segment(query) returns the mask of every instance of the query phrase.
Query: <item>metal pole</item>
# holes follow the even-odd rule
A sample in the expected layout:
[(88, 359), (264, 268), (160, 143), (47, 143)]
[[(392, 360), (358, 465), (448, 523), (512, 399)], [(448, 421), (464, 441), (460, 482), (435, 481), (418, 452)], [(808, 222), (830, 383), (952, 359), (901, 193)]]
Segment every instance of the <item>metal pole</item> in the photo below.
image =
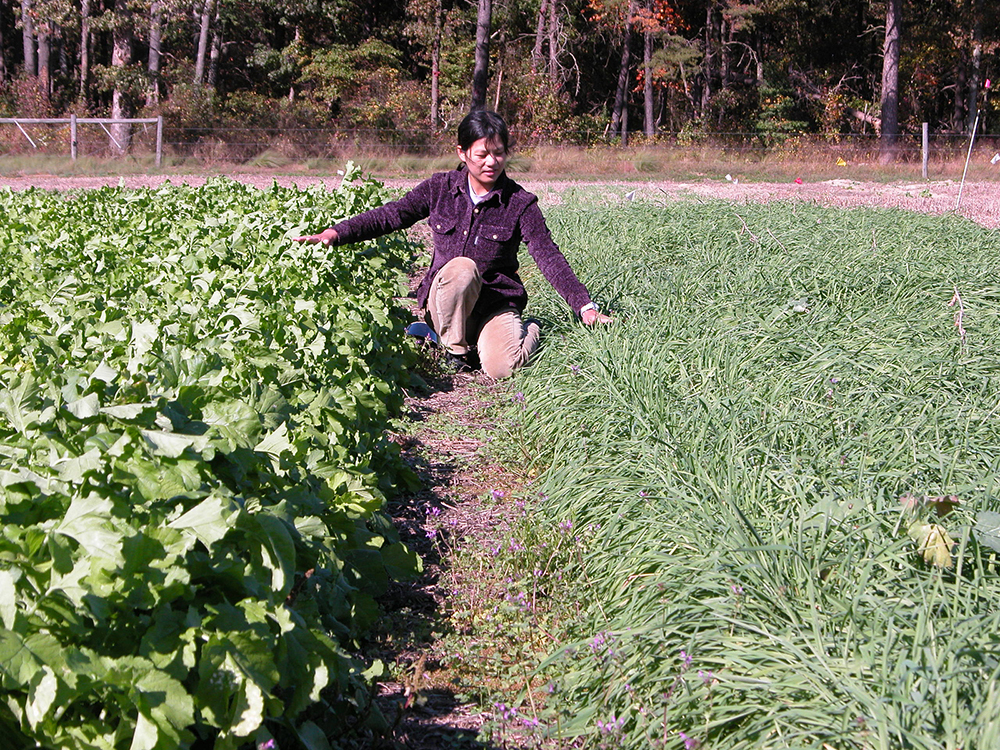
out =
[(929, 142), (929, 122), (922, 122), (922, 176), (924, 180), (928, 179)]
[(156, 167), (160, 169), (162, 162), (162, 146), (163, 124), (163, 116), (161, 115), (157, 117), (156, 130)]
[(34, 149), (37, 149), (37, 145), (31, 138), (22, 126), (20, 122), (15, 121), (15, 123), (19, 129)]
[(70, 118), (70, 134), (71, 156), (72, 161), (76, 161), (78, 154), (77, 127), (77, 118), (75, 114), (72, 114)]
[[(957, 211), (960, 205), (967, 172), (980, 117), (980, 110), (978, 106), (970, 139), (969, 147), (956, 202), (955, 210)], [(988, 97), (991, 82), (988, 78), (985, 83), (985, 88), (984, 103), (985, 105), (985, 98)]]

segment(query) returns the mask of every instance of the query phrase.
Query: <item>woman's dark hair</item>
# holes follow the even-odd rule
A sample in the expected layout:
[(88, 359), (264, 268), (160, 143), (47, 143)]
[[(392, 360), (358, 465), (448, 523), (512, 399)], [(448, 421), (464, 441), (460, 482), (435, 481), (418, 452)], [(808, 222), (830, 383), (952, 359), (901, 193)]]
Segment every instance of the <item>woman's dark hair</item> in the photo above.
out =
[(483, 138), (490, 142), (502, 144), (504, 151), (508, 150), (509, 144), (509, 135), (507, 126), (502, 117), (495, 112), (487, 110), (475, 110), (466, 116), (458, 126), (458, 145), (464, 151), (470, 149), (475, 142)]

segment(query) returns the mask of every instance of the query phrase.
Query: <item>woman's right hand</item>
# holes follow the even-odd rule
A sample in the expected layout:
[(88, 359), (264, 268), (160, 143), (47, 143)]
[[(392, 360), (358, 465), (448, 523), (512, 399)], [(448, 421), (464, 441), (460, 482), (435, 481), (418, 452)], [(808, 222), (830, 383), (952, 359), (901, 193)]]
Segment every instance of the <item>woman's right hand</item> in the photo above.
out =
[(323, 244), (329, 246), (337, 242), (338, 238), (338, 233), (331, 227), (318, 234), (304, 236), (294, 237), (293, 241), (311, 244)]

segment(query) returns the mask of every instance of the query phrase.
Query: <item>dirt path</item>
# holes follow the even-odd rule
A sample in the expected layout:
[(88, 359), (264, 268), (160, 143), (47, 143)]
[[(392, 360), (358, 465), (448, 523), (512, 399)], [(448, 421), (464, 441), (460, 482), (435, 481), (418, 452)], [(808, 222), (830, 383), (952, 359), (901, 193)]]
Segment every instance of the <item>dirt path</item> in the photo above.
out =
[[(1000, 228), (1000, 182), (967, 183), (963, 186), (953, 180), (886, 183), (864, 182), (845, 179), (778, 183), (774, 182), (748, 182), (740, 179), (687, 181), (651, 179), (646, 181), (541, 179), (526, 175), (515, 175), (516, 180), (538, 195), (542, 205), (561, 202), (561, 194), (571, 188), (603, 186), (609, 198), (617, 200), (626, 192), (635, 191), (636, 197), (660, 200), (682, 199), (686, 197), (709, 197), (744, 202), (765, 202), (777, 200), (798, 200), (834, 206), (865, 206), (890, 207), (935, 214), (955, 212), (989, 228)], [(154, 187), (168, 180), (175, 184), (202, 185), (208, 176), (190, 175), (128, 175), (120, 177), (64, 177), (49, 175), (0, 177), (0, 186), (18, 190), (33, 187), (64, 190), (93, 188), (120, 184), (131, 188)], [(340, 179), (335, 175), (327, 178), (253, 174), (230, 174), (231, 179), (265, 188), (271, 184), (304, 186), (320, 183), (335, 187)], [(397, 188), (415, 185), (417, 180), (390, 179), (384, 183)]]
[(469, 676), (461, 661), (453, 662), (442, 636), (456, 629), (450, 618), (459, 601), (468, 601), (471, 589), (490, 585), (490, 581), (472, 580), (477, 574), (453, 563), (465, 546), (481, 549), (496, 538), (505, 525), (503, 504), (484, 502), (485, 498), (510, 497), (520, 489), (521, 479), (497, 463), (488, 449), (497, 400), (508, 397), (508, 387), (480, 373), (447, 376), (430, 370), (428, 392), (411, 394), (406, 398), (407, 418), (414, 429), (398, 437), (404, 456), (420, 477), (423, 489), (392, 501), (388, 509), (404, 541), (418, 552), (424, 561), (424, 573), (418, 581), (395, 586), (384, 602), (386, 618), (373, 655), (391, 664), (396, 679), (380, 685), (379, 703), (393, 730), (383, 743), (386, 747), (426, 750), (445, 748), (489, 748), (481, 734), (484, 723), (493, 717), (463, 696), (468, 688), (461, 685)]

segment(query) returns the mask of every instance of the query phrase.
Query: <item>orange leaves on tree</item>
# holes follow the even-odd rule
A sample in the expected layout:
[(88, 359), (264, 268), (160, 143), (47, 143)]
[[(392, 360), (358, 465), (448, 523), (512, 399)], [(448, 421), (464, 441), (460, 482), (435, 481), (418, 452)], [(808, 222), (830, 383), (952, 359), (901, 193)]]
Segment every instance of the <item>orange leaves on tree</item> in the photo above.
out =
[(639, 31), (645, 33), (675, 32), (683, 27), (683, 21), (671, 0), (654, 0), (644, 3), (644, 7), (639, 7), (639, 3), (626, 0), (587, 0), (587, 15), (595, 24), (615, 29), (621, 29), (628, 25), (632, 25)]

